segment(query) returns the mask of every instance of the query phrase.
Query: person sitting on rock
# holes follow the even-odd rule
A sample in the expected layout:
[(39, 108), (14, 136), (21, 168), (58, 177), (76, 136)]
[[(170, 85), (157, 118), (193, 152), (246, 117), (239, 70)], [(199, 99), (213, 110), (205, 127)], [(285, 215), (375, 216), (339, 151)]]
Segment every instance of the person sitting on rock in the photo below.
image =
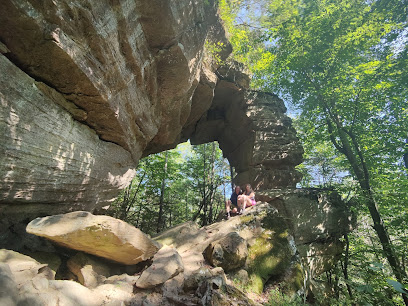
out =
[(229, 200), (226, 201), (226, 205), (227, 217), (228, 220), (230, 217), (231, 207), (232, 205), (232, 211), (233, 213), (237, 213), (238, 205), (238, 198), (242, 193), (240, 186), (235, 186), (234, 192), (232, 194)]
[(237, 203), (238, 205), (238, 213), (241, 214), (244, 212), (247, 207), (250, 207), (256, 205), (255, 196), (255, 194), (250, 184), (246, 184), (245, 186), (244, 193), (239, 196), (238, 197)]

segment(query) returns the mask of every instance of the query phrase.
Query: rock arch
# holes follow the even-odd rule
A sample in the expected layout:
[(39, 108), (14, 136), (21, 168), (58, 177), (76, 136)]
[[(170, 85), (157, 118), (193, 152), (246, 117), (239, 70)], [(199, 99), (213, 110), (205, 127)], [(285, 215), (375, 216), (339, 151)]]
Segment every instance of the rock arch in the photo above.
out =
[(274, 94), (249, 91), (249, 78), (238, 64), (220, 66), (205, 49), (205, 41), (222, 43), (224, 48), (217, 56), (224, 62), (232, 50), (217, 14), (216, 1), (188, 0), (167, 1), (157, 0), (89, 1), (85, 0), (40, 2), (4, 0), (0, 16), (0, 131), (0, 236), (13, 241), (10, 229), (14, 224), (41, 216), (77, 210), (93, 210), (111, 203), (121, 189), (130, 182), (139, 159), (144, 156), (171, 148), (188, 139), (195, 144), (217, 140), (225, 155), (237, 171), (236, 184), (251, 183), (264, 201), (276, 198), (271, 189), (294, 188), (301, 177), (294, 167), (302, 161), (302, 149), (282, 101)]
[(236, 184), (251, 183), (257, 191), (257, 198), (282, 208), (301, 253), (306, 257), (312, 254), (310, 268), (324, 270), (325, 256), (331, 260), (341, 253), (342, 245), (338, 238), (349, 230), (349, 214), (338, 198), (333, 200), (315, 191), (292, 190), (301, 177), (294, 167), (302, 161), (302, 149), (282, 101), (271, 93), (249, 91), (249, 78), (237, 64), (220, 67), (205, 49), (205, 41), (222, 43), (224, 48), (217, 56), (224, 61), (232, 51), (217, 13), (216, 0), (185, 0), (170, 1), (156, 0), (91, 1), (87, 0), (55, 1), (3, 0), (0, 12), (0, 164), (0, 245), (22, 242), (15, 235), (24, 236), (26, 223), (35, 217), (77, 210), (91, 211), (111, 203), (132, 178), (140, 157), (171, 148), (188, 139), (194, 144), (217, 140), (225, 155), (237, 171)]
[(222, 26), (216, 15), (216, 4), (211, 1), (192, 1), (167, 2), (145, 0), (127, 1), (121, 7), (108, 1), (90, 5), (77, 1), (45, 2), (39, 6), (28, 1), (6, 1), (0, 16), (2, 23), (0, 34), (1, 99), (2, 107), (0, 124), (3, 131), (0, 147), (1, 152), (0, 214), (16, 219), (77, 209), (90, 210), (109, 204), (121, 188), (126, 186), (134, 173), (134, 168), (140, 157), (176, 146), (180, 142), (190, 138), (193, 144), (217, 140), (226, 156), (238, 172), (237, 183), (251, 182), (257, 190), (284, 187), (294, 187), (300, 177), (293, 167), (301, 162), (302, 148), (298, 142), (282, 101), (272, 94), (249, 91), (249, 79), (238, 65), (219, 67), (205, 51), (204, 41), (222, 42), (225, 48), (218, 56), (224, 60), (231, 51)]
[(220, 79), (215, 88), (213, 101), (209, 109), (198, 121), (193, 132), (190, 137), (193, 144), (217, 140), (225, 156), (236, 170), (237, 174), (235, 180), (237, 184), (251, 183), (255, 190), (264, 190), (278, 188), (295, 187), (301, 178), (300, 174), (295, 170), (295, 166), (301, 163), (303, 150), (296, 136), (296, 132), (291, 124), (291, 119), (285, 115), (286, 109), (282, 100), (275, 95), (270, 93), (253, 91), (241, 86), (248, 84), (241, 81), (241, 85), (236, 81), (248, 78), (240, 72), (231, 68), (225, 78), (219, 72)]

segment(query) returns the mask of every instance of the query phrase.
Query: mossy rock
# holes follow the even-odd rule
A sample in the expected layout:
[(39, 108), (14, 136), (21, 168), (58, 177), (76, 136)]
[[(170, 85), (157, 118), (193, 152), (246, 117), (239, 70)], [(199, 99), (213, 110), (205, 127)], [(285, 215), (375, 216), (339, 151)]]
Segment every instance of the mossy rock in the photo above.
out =
[(204, 252), (204, 256), (211, 265), (218, 267), (222, 267), (226, 271), (231, 271), (241, 267), (245, 264), (248, 254), (247, 243), (239, 234), (235, 232), (231, 232), (223, 238), (210, 244)]
[(247, 263), (247, 268), (249, 275), (249, 282), (247, 290), (260, 294), (263, 290), (265, 283), (271, 278), (278, 278), (291, 268), (292, 256), (292, 250), (288, 241), (288, 229), (285, 220), (281, 217), (275, 214), (269, 212), (264, 215), (260, 221), (264, 230), (262, 232), (255, 240), (249, 248)]
[(217, 291), (215, 291), (212, 297), (211, 305), (218, 306), (243, 305), (241, 306), (252, 306), (259, 305), (247, 297), (245, 293), (234, 287), (229, 285), (224, 285), (221, 290)]

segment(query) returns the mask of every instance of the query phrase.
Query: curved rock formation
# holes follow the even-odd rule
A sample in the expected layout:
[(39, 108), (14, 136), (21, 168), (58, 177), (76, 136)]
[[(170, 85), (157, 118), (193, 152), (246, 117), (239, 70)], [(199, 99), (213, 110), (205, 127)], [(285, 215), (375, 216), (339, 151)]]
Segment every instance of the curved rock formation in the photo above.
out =
[[(142, 154), (152, 148), (169, 146), (174, 143), (189, 118), (192, 97), (200, 81), (204, 84), (211, 83), (203, 75), (204, 41), (217, 34), (228, 46), (217, 16), (214, 1), (169, 1), (153, 0), (98, 1), (23, 1), (5, 0), (0, 15), (0, 64), (2, 72), (0, 76), (0, 127), (2, 131), (0, 145), (0, 213), (15, 221), (34, 216), (77, 210), (89, 210), (109, 204), (133, 177), (135, 167)], [(195, 111), (198, 119), (203, 111)]]
[(296, 132), (291, 124), (291, 119), (285, 115), (286, 109), (282, 100), (273, 94), (248, 90), (249, 84), (248, 77), (232, 67), (221, 67), (217, 72), (220, 79), (216, 86), (214, 98), (210, 108), (200, 119), (190, 136), (192, 144), (197, 144), (217, 140), (224, 154), (238, 174), (235, 178), (237, 184), (251, 183), (255, 190), (263, 190), (275, 188), (295, 187), (301, 178), (300, 174), (295, 170), (295, 166), (302, 162), (303, 149), (296, 136)]
[(109, 204), (134, 176), (134, 169), (140, 157), (170, 148), (190, 138), (193, 144), (218, 140), (225, 155), (238, 172), (237, 183), (251, 182), (257, 190), (271, 188), (294, 187), (300, 177), (293, 167), (301, 162), (302, 149), (298, 142), (282, 101), (272, 94), (249, 91), (249, 78), (238, 69), (227, 66), (220, 67), (211, 60), (211, 52), (205, 52), (204, 43), (222, 42), (224, 49), (216, 56), (224, 60), (232, 50), (217, 16), (215, 1), (188, 0), (168, 1), (155, 0), (91, 1), (56, 1), (5, 0), (0, 15), (0, 68), (0, 97), (2, 106), (0, 114), (0, 127), (3, 131), (0, 146), (0, 213), (4, 229), (19, 220), (75, 210), (91, 210)]

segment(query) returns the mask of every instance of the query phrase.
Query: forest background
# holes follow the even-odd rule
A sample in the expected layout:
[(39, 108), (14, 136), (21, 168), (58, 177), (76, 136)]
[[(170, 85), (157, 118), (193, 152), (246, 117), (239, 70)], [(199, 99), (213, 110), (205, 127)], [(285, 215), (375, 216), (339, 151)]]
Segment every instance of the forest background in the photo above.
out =
[[(344, 236), (345, 248), (343, 256), (334, 269), (321, 276), (321, 281), (329, 284), (329, 296), (316, 297), (318, 303), (333, 305), (407, 305), (408, 223), (408, 1), (386, 0), (278, 0), (219, 0), (219, 10), (234, 50), (231, 59), (246, 64), (252, 76), (252, 89), (276, 93), (285, 101), (305, 150), (305, 162), (297, 168), (304, 174), (298, 188), (329, 188), (337, 191), (357, 217), (357, 228), (351, 233)], [(231, 178), (233, 172), (216, 143), (193, 146), (187, 143), (172, 150), (149, 156), (140, 162), (136, 177), (114, 205), (111, 214), (135, 225), (145, 232), (153, 234), (185, 221), (192, 220), (204, 225), (214, 222), (224, 206), (224, 201), (231, 193)], [(223, 46), (215, 45), (210, 50), (217, 50)]]

